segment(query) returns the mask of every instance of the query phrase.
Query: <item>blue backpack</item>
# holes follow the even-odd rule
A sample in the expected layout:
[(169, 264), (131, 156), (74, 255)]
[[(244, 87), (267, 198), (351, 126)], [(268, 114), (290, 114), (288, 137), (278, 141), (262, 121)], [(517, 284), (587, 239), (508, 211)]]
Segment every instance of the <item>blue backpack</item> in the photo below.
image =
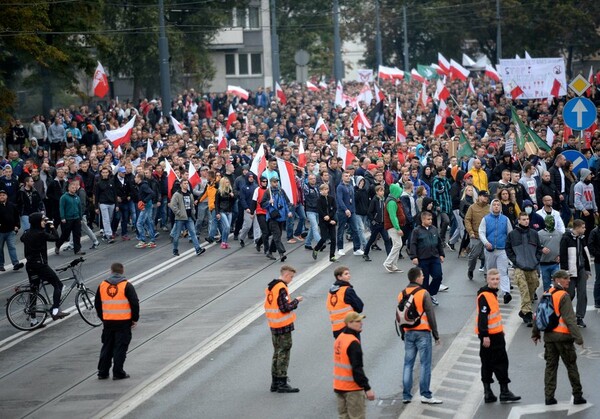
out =
[(549, 332), (553, 330), (558, 326), (559, 318), (556, 314), (552, 295), (558, 290), (554, 290), (553, 292), (544, 292), (541, 298), (537, 307), (534, 320), (536, 324), (536, 326), (540, 331)]

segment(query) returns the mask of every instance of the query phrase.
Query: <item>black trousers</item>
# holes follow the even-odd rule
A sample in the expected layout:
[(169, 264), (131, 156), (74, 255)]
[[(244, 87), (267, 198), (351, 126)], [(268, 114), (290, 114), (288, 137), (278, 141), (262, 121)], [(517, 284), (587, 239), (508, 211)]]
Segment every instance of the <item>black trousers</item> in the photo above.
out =
[(330, 258), (335, 257), (336, 241), (336, 229), (337, 225), (333, 225), (325, 222), (320, 222), (319, 224), (321, 239), (313, 249), (317, 251), (321, 251), (326, 245), (326, 241), (330, 239)]
[(56, 243), (56, 247), (59, 249), (64, 243), (68, 241), (72, 232), (73, 238), (74, 252), (77, 253), (81, 250), (81, 219), (74, 219), (72, 220), (66, 220), (66, 222), (61, 224), (61, 235), (59, 239)]
[(384, 224), (370, 224), (371, 234), (369, 239), (365, 247), (364, 254), (368, 256), (372, 246), (376, 241), (379, 233), (383, 239), (386, 251), (386, 255), (390, 253), (392, 247), (392, 243), (387, 231), (384, 227)]
[(113, 376), (121, 377), (126, 374), (123, 368), (127, 352), (132, 336), (130, 322), (123, 322), (128, 324), (124, 327), (118, 328), (104, 328), (102, 334), (101, 340), (103, 345), (100, 354), (100, 358), (98, 364), (98, 375), (108, 376), (111, 365), (113, 366)]
[(498, 334), (489, 335), (490, 341), (490, 347), (486, 348), (483, 345), (483, 338), (480, 337), (480, 357), (482, 365), (481, 368), (481, 379), (483, 383), (494, 383), (493, 376), (495, 373), (496, 378), (500, 384), (506, 384), (511, 382), (508, 376), (508, 370), (509, 362), (507, 354), (504, 333), (500, 333)]
[(39, 288), (41, 281), (44, 281), (50, 284), (54, 288), (53, 297), (52, 309), (60, 307), (60, 301), (62, 293), (63, 285), (56, 273), (46, 264), (34, 262), (26, 262), (26, 271), (29, 277), (30, 282), (32, 286)]
[[(286, 250), (282, 242), (282, 233), (285, 228), (285, 222), (281, 222), (271, 219), (268, 222), (268, 226), (270, 231), (272, 235), (272, 240), (279, 254), (282, 255), (286, 252)], [(273, 245), (272, 243), (271, 247), (272, 249)]]
[(255, 238), (257, 245), (264, 245), (264, 252), (265, 254), (269, 252), (273, 254), (276, 250), (275, 243), (272, 241), (269, 248), (269, 239), (270, 233), (265, 214), (257, 214), (256, 216), (261, 232), (261, 238)]

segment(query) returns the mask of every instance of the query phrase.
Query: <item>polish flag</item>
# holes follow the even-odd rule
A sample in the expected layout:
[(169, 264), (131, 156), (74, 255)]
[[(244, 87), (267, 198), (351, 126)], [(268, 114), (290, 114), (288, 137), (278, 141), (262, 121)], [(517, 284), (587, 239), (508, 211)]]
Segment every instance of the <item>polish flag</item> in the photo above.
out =
[(487, 64), (485, 70), (485, 75), (491, 79), (497, 82), (500, 82), (500, 78), (499, 73), (495, 70), (493, 66), (489, 64)]
[(192, 189), (198, 184), (202, 181), (194, 166), (191, 160), (189, 161), (188, 172), (188, 179), (190, 184), (190, 188)]
[(585, 148), (591, 148), (592, 146), (592, 138), (594, 134), (594, 132), (598, 129), (598, 125), (595, 121), (592, 125), (583, 132), (583, 137), (585, 141)]
[(353, 120), (352, 123), (352, 127), (351, 132), (352, 136), (356, 138), (360, 136), (360, 130), (362, 125), (360, 122), (360, 120), (359, 115), (356, 115)]
[(286, 194), (292, 204), (294, 205), (298, 203), (298, 189), (296, 185), (294, 165), (292, 163), (279, 158), (277, 158), (277, 164), (279, 172), (281, 188)]
[(172, 124), (173, 124), (175, 131), (177, 135), (182, 135), (184, 131), (184, 129), (183, 125), (172, 116), (170, 116)]
[(98, 65), (95, 71), (93, 81), (93, 91), (94, 95), (101, 98), (105, 97), (109, 90), (108, 79), (105, 71), (103, 67), (98, 60)]
[(417, 81), (421, 83), (425, 83), (425, 79), (422, 75), (418, 73), (416, 69), (412, 68), (410, 75), (412, 81), (413, 80)]
[(265, 169), (267, 164), (264, 149), (264, 145), (260, 144), (256, 154), (252, 162), (250, 170), (253, 173), (259, 178)]
[(383, 91), (379, 89), (377, 83), (374, 83), (375, 97), (377, 101), (378, 102), (383, 101), (387, 98), (386, 97)]
[(552, 129), (548, 126), (547, 128), (546, 139), (547, 144), (551, 147), (552, 147), (554, 140), (555, 135)]
[(148, 140), (147, 143), (147, 147), (145, 157), (146, 161), (152, 157), (154, 156), (153, 150), (151, 144), (151, 140)]
[(203, 100), (203, 102), (205, 106), (205, 112), (206, 118), (210, 119), (213, 118), (213, 111), (211, 103), (207, 100)]
[(439, 100), (446, 100), (450, 97), (450, 93), (448, 89), (442, 81), (442, 80), (438, 79), (436, 83), (436, 90), (434, 95), (434, 99)]
[(319, 118), (315, 127), (315, 132), (321, 130), (321, 132), (330, 132), (322, 117), (319, 117)]
[(338, 81), (336, 89), (335, 101), (335, 105), (338, 106), (345, 106), (345, 101), (344, 97), (343, 88), (341, 81)]
[(371, 127), (371, 125), (369, 121), (364, 114), (363, 111), (359, 105), (357, 108), (358, 113), (359, 121), (365, 128), (370, 129)]
[(232, 124), (237, 118), (237, 114), (234, 110), (232, 104), (230, 104), (229, 109), (228, 117), (226, 123), (226, 132), (229, 132), (229, 130)]
[(328, 87), (327, 83), (323, 82), (325, 81), (321, 81), (319, 82), (319, 86), (322, 90), (326, 90)]
[(565, 124), (563, 130), (563, 141), (567, 141), (569, 137), (573, 135), (573, 130)]
[(298, 150), (298, 166), (302, 167), (303, 168), (305, 167), (307, 162), (307, 158), (304, 147), (304, 143), (302, 139), (300, 137), (299, 141)]
[(447, 106), (446, 102), (443, 100), (441, 100), (438, 106), (438, 114), (444, 118), (446, 118), (450, 116), (450, 111)]
[(468, 90), (470, 94), (476, 96), (477, 94), (475, 90), (474, 86), (472, 82), (472, 79), (469, 79)]
[(378, 71), (378, 78), (381, 80), (385, 79), (390, 80), (402, 80), (404, 77), (404, 72), (401, 70), (395, 67), (388, 67), (380, 65)]
[(550, 94), (554, 97), (559, 97), (560, 95), (561, 84), (559, 80), (555, 79), (554, 79), (552, 87)]
[(233, 95), (245, 100), (248, 100), (249, 94), (249, 92), (241, 87), (238, 86), (228, 85), (227, 89), (227, 93), (233, 94)]
[(451, 66), (447, 59), (440, 53), (438, 51), (438, 64), (441, 70), (443, 75), (449, 75)]
[(352, 161), (357, 157), (343, 145), (340, 143), (338, 144), (337, 153), (337, 157), (342, 159), (343, 161), (343, 165), (344, 169), (345, 169), (352, 164)]
[(452, 59), (451, 58), (450, 65), (450, 73), (452, 76), (457, 78), (463, 81), (466, 81), (470, 71)]
[(453, 117), (455, 126), (458, 128), (462, 128), (463, 127), (463, 123), (460, 115), (454, 115)]
[(105, 134), (106, 138), (110, 140), (114, 148), (115, 148), (127, 142), (129, 142), (135, 122), (135, 114), (125, 125), (119, 128), (114, 130), (106, 131)]
[(284, 105), (288, 104), (287, 103), (287, 99), (284, 92), (278, 82), (276, 82), (276, 96), (280, 102)]
[(314, 84), (309, 81), (306, 81), (306, 87), (307, 87), (309, 91), (318, 92), (319, 90), (319, 88)]
[(588, 78), (588, 81), (592, 86), (586, 90), (586, 96), (590, 97), (592, 95), (594, 82), (593, 66), (591, 66)]
[(402, 142), (402, 143), (406, 142), (406, 133), (404, 125), (401, 114), (401, 110), (399, 106), (398, 101), (396, 101), (396, 113), (395, 120), (396, 138), (396, 142)]
[(438, 64), (433, 63), (429, 66), (436, 70), (436, 73), (441, 76), (447, 75), (446, 74), (443, 70)]
[(440, 115), (439, 114), (435, 116), (435, 119), (433, 131), (433, 135), (436, 136), (442, 135), (444, 132), (444, 118)]
[(175, 182), (178, 179), (175, 173), (168, 160), (165, 160), (165, 170), (167, 174), (168, 197), (170, 199), (172, 195), (172, 189)]
[(217, 138), (217, 151), (220, 153), (222, 149), (224, 149), (228, 148), (228, 144), (224, 134), (220, 126), (218, 131)]
[(370, 105), (373, 98), (373, 95), (369, 84), (368, 82), (364, 84), (364, 85), (356, 99), (356, 102), (364, 101), (366, 105)]
[(513, 100), (515, 100), (524, 93), (524, 92), (520, 86), (513, 82), (510, 82), (508, 85), (510, 90), (510, 94)]

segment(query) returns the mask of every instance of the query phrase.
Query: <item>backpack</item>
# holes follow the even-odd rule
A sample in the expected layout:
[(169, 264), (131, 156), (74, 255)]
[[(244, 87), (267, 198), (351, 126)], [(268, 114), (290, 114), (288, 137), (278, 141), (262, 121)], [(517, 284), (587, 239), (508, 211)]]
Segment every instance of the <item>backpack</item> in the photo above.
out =
[(552, 293), (548, 292), (544, 292), (537, 306), (534, 320), (536, 324), (536, 326), (540, 331), (549, 332), (553, 330), (558, 326), (559, 318), (556, 314), (553, 300), (552, 295), (558, 290), (554, 290)]
[(419, 314), (414, 303), (414, 294), (423, 288), (417, 285), (410, 293), (406, 294), (406, 289), (402, 291), (402, 297), (398, 304), (396, 311), (395, 325), (397, 334), (404, 339), (404, 329), (419, 326), (421, 319), (421, 314)]

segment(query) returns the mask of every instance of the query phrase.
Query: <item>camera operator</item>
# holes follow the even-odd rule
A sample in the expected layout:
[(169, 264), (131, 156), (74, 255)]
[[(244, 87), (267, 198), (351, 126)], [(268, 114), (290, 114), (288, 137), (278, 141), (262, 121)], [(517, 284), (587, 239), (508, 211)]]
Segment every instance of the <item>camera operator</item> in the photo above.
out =
[[(54, 271), (48, 264), (47, 247), (47, 241), (56, 242), (58, 239), (58, 234), (54, 226), (52, 220), (47, 219), (42, 212), (37, 212), (30, 215), (30, 230), (24, 233), (20, 240), (24, 243), (24, 253), (27, 261), (26, 265), (26, 269), (32, 286), (39, 287), (41, 281), (45, 281), (54, 287), (53, 298), (53, 302), (51, 314), (53, 320), (61, 319), (71, 314), (60, 311), (60, 302), (63, 285)], [(32, 319), (32, 324), (36, 323), (36, 319)]]

